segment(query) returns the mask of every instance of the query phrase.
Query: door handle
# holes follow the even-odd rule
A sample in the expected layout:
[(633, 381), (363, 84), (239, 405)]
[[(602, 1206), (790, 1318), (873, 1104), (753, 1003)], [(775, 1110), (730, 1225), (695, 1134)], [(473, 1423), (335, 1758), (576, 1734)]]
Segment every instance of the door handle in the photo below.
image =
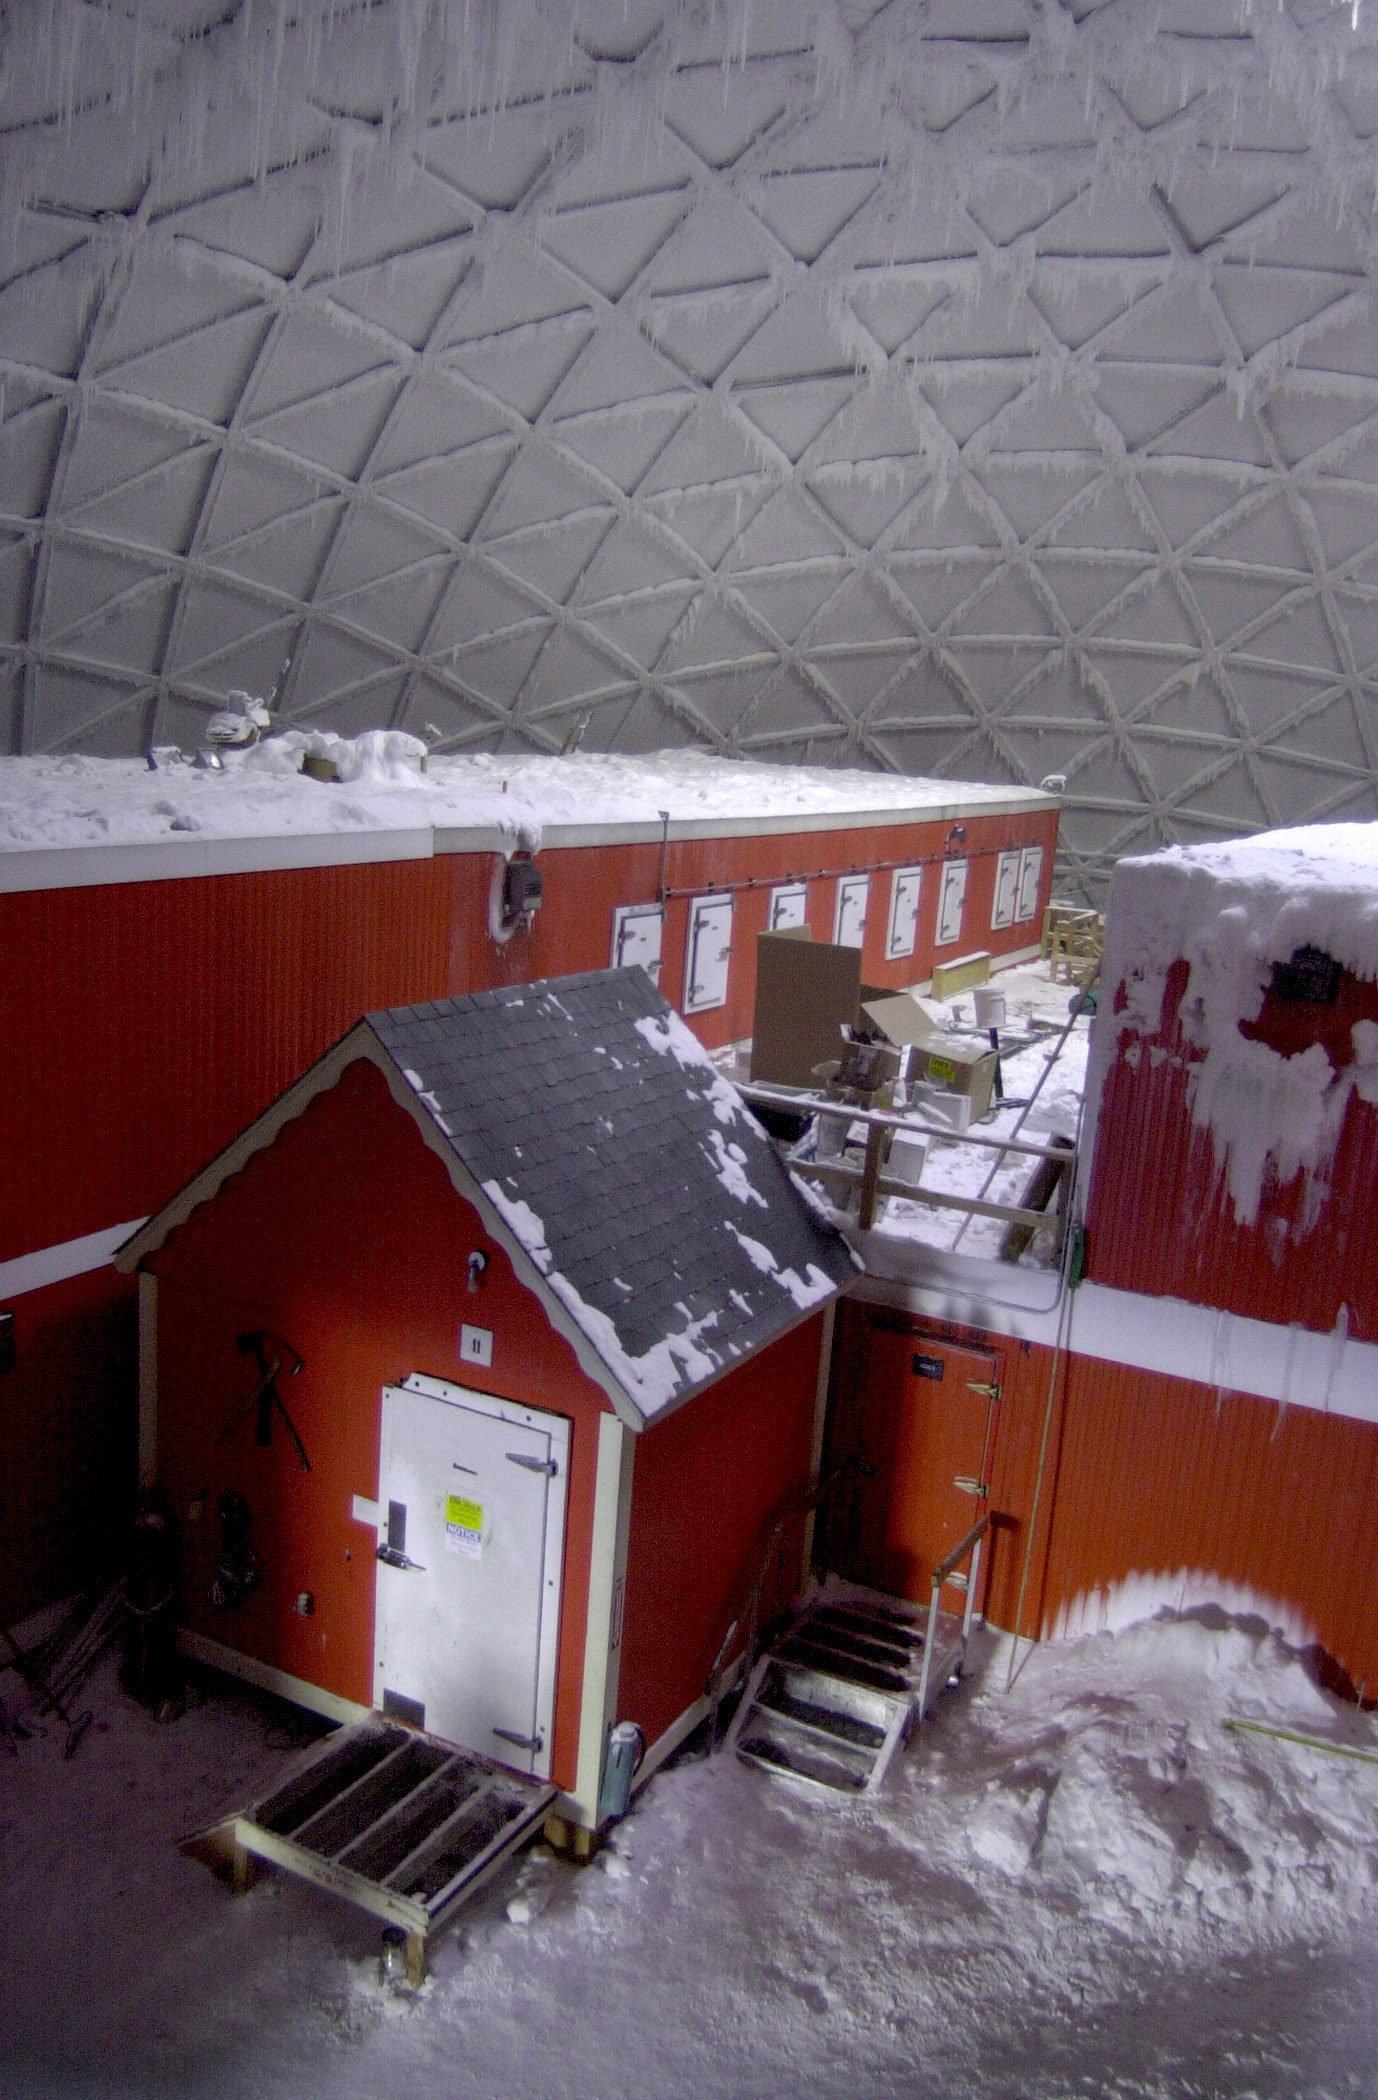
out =
[(558, 1463), (552, 1459), (542, 1459), (522, 1453), (508, 1452), (504, 1455), (508, 1461), (530, 1471), (553, 1477), (558, 1473)]
[(522, 1749), (538, 1753), (543, 1747), (543, 1738), (539, 1733), (530, 1736), (500, 1727), (493, 1727), (490, 1732), (504, 1741)]

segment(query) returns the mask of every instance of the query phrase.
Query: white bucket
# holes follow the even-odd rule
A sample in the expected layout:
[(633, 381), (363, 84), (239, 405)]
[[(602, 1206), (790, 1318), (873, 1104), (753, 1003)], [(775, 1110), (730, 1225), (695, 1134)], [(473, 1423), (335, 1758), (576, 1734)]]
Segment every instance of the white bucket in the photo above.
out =
[(915, 1186), (920, 1182), (930, 1143), (928, 1135), (913, 1131), (896, 1131), (891, 1147), (887, 1170), (893, 1178)]
[(819, 1159), (831, 1159), (839, 1157), (845, 1146), (849, 1125), (847, 1117), (841, 1114), (821, 1114), (817, 1117), (815, 1143), (815, 1157)]
[(1006, 1001), (1004, 992), (986, 987), (973, 989), (973, 998), (976, 1024), (980, 1029), (1002, 1028), (1006, 1021)]

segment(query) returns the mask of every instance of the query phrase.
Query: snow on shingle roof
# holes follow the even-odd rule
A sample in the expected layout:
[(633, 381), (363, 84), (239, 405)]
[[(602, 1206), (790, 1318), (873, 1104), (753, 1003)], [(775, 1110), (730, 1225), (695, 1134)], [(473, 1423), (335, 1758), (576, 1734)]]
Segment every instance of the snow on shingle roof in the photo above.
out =
[(854, 1280), (855, 1266), (842, 1238), (808, 1210), (759, 1125), (642, 970), (588, 973), (374, 1014), (369, 1024), (433, 1121), (636, 1409), (648, 1419), (775, 1337)]

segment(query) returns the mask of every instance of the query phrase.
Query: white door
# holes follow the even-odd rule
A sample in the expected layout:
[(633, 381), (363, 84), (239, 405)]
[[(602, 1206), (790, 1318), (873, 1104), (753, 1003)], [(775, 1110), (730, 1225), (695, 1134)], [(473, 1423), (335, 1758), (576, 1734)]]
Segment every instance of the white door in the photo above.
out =
[(1014, 919), (1022, 853), (1016, 849), (999, 854), (997, 861), (994, 898), (991, 916), (991, 928), (997, 930), (1010, 926)]
[(953, 860), (943, 865), (934, 945), (948, 945), (958, 942), (961, 933), (962, 912), (967, 880), (967, 864), (965, 860)]
[(796, 883), (777, 886), (771, 890), (768, 919), (768, 930), (773, 932), (807, 924), (807, 883)]
[(380, 1521), (376, 1596), (374, 1704), (443, 1738), (541, 1778), (550, 1772), (569, 1434), (567, 1420), (436, 1380), (416, 1375), (403, 1386), (384, 1388), (380, 1472)]
[(616, 968), (640, 965), (647, 970), (653, 982), (658, 984), (662, 953), (663, 911), (658, 904), (617, 908), (614, 913), (611, 966)]
[(886, 948), (886, 960), (896, 960), (914, 954), (915, 942), (923, 872), (919, 867), (894, 870)]
[(725, 1005), (727, 1001), (733, 900), (729, 893), (693, 899), (690, 907), (686, 958), (684, 1012), (694, 1013)]
[(858, 949), (863, 947), (869, 891), (869, 877), (864, 875), (839, 878), (837, 889), (833, 944)]
[(1035, 916), (1041, 878), (1043, 850), (1039, 845), (1024, 848), (1021, 858), (1017, 891), (1016, 920), (1023, 922)]

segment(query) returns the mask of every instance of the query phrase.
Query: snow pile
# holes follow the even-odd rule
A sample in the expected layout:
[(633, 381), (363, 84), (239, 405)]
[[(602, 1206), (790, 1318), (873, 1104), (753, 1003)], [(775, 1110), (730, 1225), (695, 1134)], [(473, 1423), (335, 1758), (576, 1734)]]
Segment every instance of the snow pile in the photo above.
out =
[(591, 1869), (565, 1867), (540, 1844), (517, 1859), (435, 1945), (431, 1983), (420, 1997), (393, 1998), (377, 1985), (378, 1921), (324, 1892), (276, 1874), (237, 1902), (172, 1840), (269, 1786), (304, 1731), (281, 1706), (222, 1680), (184, 1720), (163, 1728), (119, 1697), (110, 1670), (90, 1688), (98, 1723), (70, 1763), (57, 1730), (8, 1762), (0, 1839), (8, 1899), (0, 1915), (0, 2083), (19, 2100), (95, 2092), (125, 2100), (173, 2089), (191, 2100), (324, 2100), (404, 2090), (503, 2095), (505, 2100), (702, 2100), (703, 2095), (910, 2100), (921, 2091), (985, 2100), (1063, 2100), (1074, 2091), (1148, 2100), (1201, 2092), (1230, 2100), (1329, 2100), (1371, 2090), (1378, 1767), (1222, 1725), (1235, 1715), (1374, 1748), (1372, 1727), (1316, 1690), (1298, 1656), (1259, 1622), (1206, 1611), (1029, 1651), (1007, 1696), (1006, 1651), (997, 1647), (898, 1759), (875, 1801), (811, 1795), (723, 1757), (685, 1760), (653, 1779)]
[(291, 730), (254, 745), (245, 755), (244, 771), (251, 775), (262, 771), (281, 779), (300, 772), (304, 758), (315, 758), (332, 767), (339, 782), (413, 785), (426, 769), (427, 747), (421, 739), (397, 730), (376, 730), (345, 738), (332, 732)]
[[(1282, 1185), (1304, 1176), (1306, 1198), (1297, 1225), (1302, 1234), (1314, 1224), (1326, 1193), (1325, 1179), (1352, 1091), (1373, 1098), (1376, 1030), (1364, 1022), (1354, 1029), (1354, 1059), (1336, 1071), (1320, 1044), (1288, 1057), (1240, 1033), (1260, 1013), (1273, 968), (1307, 946), (1324, 952), (1360, 979), (1378, 982), (1378, 824), (1339, 824), (1263, 834), (1246, 842), (1166, 851), (1120, 862), (1113, 878), (1108, 911), (1102, 1011), (1088, 1091), (1093, 1109), (1124, 1037), (1149, 1038), (1161, 1030), (1169, 970), (1181, 959), (1189, 968), (1180, 1008), (1181, 1032), (1197, 1058), (1191, 1068), (1193, 1120), (1208, 1131), (1240, 1224), (1254, 1224), (1269, 1175)], [(1125, 1055), (1142, 1054), (1133, 1042)]]
[[(184, 830), (218, 838), (409, 828), (496, 831), (533, 852), (548, 827), (627, 824), (659, 831), (667, 815), (672, 826), (818, 820), (822, 829), (851, 817), (863, 822), (968, 807), (1029, 807), (1033, 791), (947, 780), (726, 760), (701, 751), (667, 751), (643, 756), (585, 753), (548, 757), (517, 753), (427, 757), (423, 742), (401, 731), (373, 730), (354, 737), (291, 729), (242, 751), (224, 750), (219, 768), (203, 771), (170, 757), (151, 770), (143, 760), (88, 757), (0, 757), (0, 851), (156, 842)], [(300, 771), (305, 756), (330, 762), (337, 780), (310, 778)]]
[[(1225, 1725), (1236, 1719), (1351, 1743), (1338, 1729), (1356, 1718), (1316, 1686), (1297, 1653), (1259, 1619), (1232, 1618), (1210, 1605), (1192, 1616), (1159, 1618), (1040, 1655), (1041, 1691), (1055, 1709), (1032, 1730), (1018, 1719), (1018, 1699), (998, 1715), (986, 1695), (992, 1722), (988, 1743), (1001, 1768), (981, 1778), (979, 1752), (968, 1780), (982, 1790), (967, 1803), (966, 1842), (977, 1857), (1008, 1875), (1036, 1883), (1044, 1903), (1065, 1902), (1118, 1933), (1189, 1953), (1204, 1940), (1240, 1944), (1311, 1929), (1337, 1895), (1345, 1908), (1365, 1903), (1378, 1888), (1378, 1766), (1370, 1779), (1348, 1758)], [(1088, 1685), (1088, 1663), (1101, 1665)]]

